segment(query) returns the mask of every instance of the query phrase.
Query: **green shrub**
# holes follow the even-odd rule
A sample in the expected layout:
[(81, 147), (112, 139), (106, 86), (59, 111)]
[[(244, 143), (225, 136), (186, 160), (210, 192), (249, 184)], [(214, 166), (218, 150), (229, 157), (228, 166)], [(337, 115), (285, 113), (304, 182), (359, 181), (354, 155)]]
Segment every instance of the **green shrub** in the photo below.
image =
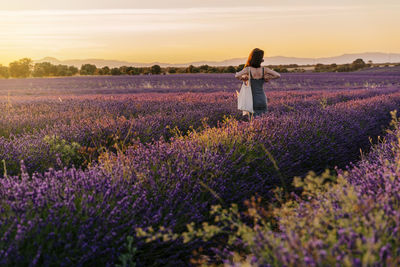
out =
[(60, 160), (65, 166), (69, 166), (73, 165), (80, 166), (83, 160), (82, 156), (79, 152), (81, 148), (81, 145), (75, 142), (69, 143), (65, 140), (53, 135), (54, 136), (45, 136), (43, 140), (46, 143), (50, 146), (50, 153), (58, 155)]

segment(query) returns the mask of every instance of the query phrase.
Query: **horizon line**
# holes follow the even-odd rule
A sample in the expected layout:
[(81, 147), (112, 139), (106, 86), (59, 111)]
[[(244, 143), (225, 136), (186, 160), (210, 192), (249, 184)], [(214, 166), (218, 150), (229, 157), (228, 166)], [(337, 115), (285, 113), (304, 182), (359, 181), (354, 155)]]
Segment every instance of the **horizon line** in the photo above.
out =
[[(158, 64), (181, 65), (205, 62), (220, 63), (225, 61), (236, 60), (246, 60), (248, 55), (241, 57), (234, 57), (218, 60), (210, 60), (206, 59), (181, 62), (171, 63), (172, 62), (150, 61), (135, 61), (112, 58), (62, 58), (54, 56), (47, 56), (40, 58), (35, 58), (27, 56), (12, 60), (6, 63), (0, 63), (0, 65), (6, 66), (12, 62), (14, 62), (24, 58), (32, 59), (33, 62), (42, 61), (47, 58), (50, 58), (61, 62), (66, 61), (88, 61), (92, 60), (111, 61), (115, 61), (123, 63), (146, 64)], [(280, 54), (279, 55), (265, 56), (266, 59), (279, 57), (286, 58), (313, 60), (324, 59), (338, 57), (347, 55), (370, 54), (382, 54), (386, 55), (395, 54), (400, 56), (400, 52), (392, 52), (368, 51), (366, 52), (345, 52), (338, 54), (328, 56), (312, 57), (288, 56)]]

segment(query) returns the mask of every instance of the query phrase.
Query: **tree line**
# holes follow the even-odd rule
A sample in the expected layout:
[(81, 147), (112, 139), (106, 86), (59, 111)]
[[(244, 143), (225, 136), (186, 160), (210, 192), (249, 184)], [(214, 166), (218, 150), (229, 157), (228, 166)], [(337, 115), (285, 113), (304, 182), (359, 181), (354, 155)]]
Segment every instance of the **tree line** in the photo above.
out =
[(350, 64), (343, 64), (339, 65), (335, 64), (316, 64), (314, 70), (314, 72), (348, 72), (360, 70), (365, 68), (369, 68), (373, 65), (372, 61), (368, 61), (368, 64), (363, 61), (365, 60), (361, 59), (357, 59)]
[[(107, 66), (103, 67), (98, 67), (93, 64), (83, 64), (80, 69), (74, 66), (60, 65), (55, 65), (49, 62), (35, 63), (29, 58), (24, 58), (17, 61), (11, 62), (8, 67), (0, 65), (0, 78), (10, 78), (45, 77), (56, 77), (80, 75), (148, 75), (194, 73), (234, 73), (244, 69), (244, 64), (237, 66), (219, 66), (221, 67), (205, 65), (197, 66), (192, 65), (185, 67), (162, 67), (158, 65), (154, 65), (150, 67), (144, 67), (124, 66), (111, 68)], [(279, 72), (289, 72), (286, 68), (294, 68), (299, 66), (295, 64), (289, 64), (291, 65), (267, 66)], [(297, 68), (294, 72), (298, 72)]]
[[(191, 65), (187, 67), (162, 67), (158, 65), (154, 65), (150, 67), (142, 67), (124, 66), (111, 68), (107, 66), (100, 68), (92, 64), (83, 64), (80, 69), (74, 66), (69, 66), (60, 64), (56, 65), (49, 62), (35, 63), (29, 58), (24, 58), (17, 61), (11, 62), (8, 67), (0, 65), (0, 78), (52, 77), (56, 77), (80, 75), (149, 75), (189, 73), (234, 73), (243, 69), (244, 64), (237, 66), (225, 66), (219, 67), (206, 65), (196, 66)], [(358, 59), (350, 64), (344, 64), (340, 65), (334, 64), (316, 64), (314, 67), (314, 72), (348, 72), (370, 67), (373, 65), (372, 62), (365, 63), (362, 59)], [(306, 72), (298, 64), (289, 64), (287, 65), (269, 65), (269, 67), (280, 73), (295, 72)], [(306, 67), (313, 66), (308, 64)], [(400, 64), (395, 65), (400, 67)]]
[[(93, 64), (83, 64), (80, 69), (74, 66), (60, 65), (54, 65), (49, 62), (35, 63), (29, 58), (24, 58), (17, 61), (11, 62), (8, 67), (0, 65), (0, 78), (7, 78), (48, 77), (83, 75), (149, 75), (172, 74), (195, 73), (234, 73), (244, 69), (244, 64), (237, 66), (221, 66), (219, 67), (206, 65), (196, 66), (191, 65), (187, 67), (162, 67), (158, 65), (154, 65), (150, 67), (144, 67), (124, 66), (111, 68), (107, 66), (103, 67), (98, 67)], [(267, 66), (279, 72), (289, 72), (287, 68), (299, 67), (295, 64), (289, 64), (291, 65)], [(298, 73), (298, 68), (294, 70)]]
[(89, 64), (83, 64), (80, 70), (80, 75), (147, 75), (152, 74), (156, 75), (161, 74), (191, 73), (234, 73), (242, 69), (244, 65), (238, 66), (216, 67), (205, 65), (197, 67), (191, 65), (187, 67), (162, 67), (158, 65), (154, 65), (150, 67), (141, 67), (125, 66), (110, 68), (107, 66), (98, 69), (95, 65)]

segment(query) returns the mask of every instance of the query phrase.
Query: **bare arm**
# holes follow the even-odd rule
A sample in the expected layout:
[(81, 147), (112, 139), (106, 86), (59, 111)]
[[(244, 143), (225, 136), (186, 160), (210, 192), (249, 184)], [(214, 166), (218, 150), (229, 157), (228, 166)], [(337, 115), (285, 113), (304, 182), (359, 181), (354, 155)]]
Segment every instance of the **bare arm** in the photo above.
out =
[(267, 67), (264, 67), (264, 79), (268, 80), (272, 79), (276, 79), (281, 77), (281, 75), (277, 72)]
[(238, 72), (236, 72), (235, 77), (236, 78), (240, 80), (248, 80), (248, 67), (247, 67), (242, 70)]

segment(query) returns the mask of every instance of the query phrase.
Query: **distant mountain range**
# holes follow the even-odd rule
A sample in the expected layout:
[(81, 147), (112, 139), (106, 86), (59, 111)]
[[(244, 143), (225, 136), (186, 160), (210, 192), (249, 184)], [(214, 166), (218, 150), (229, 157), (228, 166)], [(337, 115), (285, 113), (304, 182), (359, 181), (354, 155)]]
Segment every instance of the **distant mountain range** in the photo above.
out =
[[(326, 64), (330, 64), (334, 63), (339, 64), (343, 64), (350, 63), (359, 58), (362, 58), (366, 63), (370, 60), (375, 63), (400, 63), (400, 54), (394, 53), (366, 52), (368, 53), (348, 54), (344, 54), (339, 56), (316, 58), (303, 58), (279, 56), (267, 57), (266, 56), (264, 64), (267, 65), (284, 65), (288, 64), (309, 65), (313, 65), (319, 63)], [(51, 57), (46, 57), (42, 59), (33, 61), (36, 63), (43, 62), (49, 62), (53, 64), (60, 64), (71, 65), (79, 67), (83, 64), (93, 64), (98, 67), (102, 67), (106, 66), (111, 67), (130, 66), (143, 67), (147, 67), (158, 64), (162, 67), (183, 67), (191, 65), (198, 66), (202, 65), (219, 66), (227, 66), (231, 65), (236, 66), (245, 63), (246, 58), (237, 58), (220, 61), (200, 61), (175, 64), (158, 62), (145, 63), (114, 60), (94, 59), (83, 59), (61, 60)]]

